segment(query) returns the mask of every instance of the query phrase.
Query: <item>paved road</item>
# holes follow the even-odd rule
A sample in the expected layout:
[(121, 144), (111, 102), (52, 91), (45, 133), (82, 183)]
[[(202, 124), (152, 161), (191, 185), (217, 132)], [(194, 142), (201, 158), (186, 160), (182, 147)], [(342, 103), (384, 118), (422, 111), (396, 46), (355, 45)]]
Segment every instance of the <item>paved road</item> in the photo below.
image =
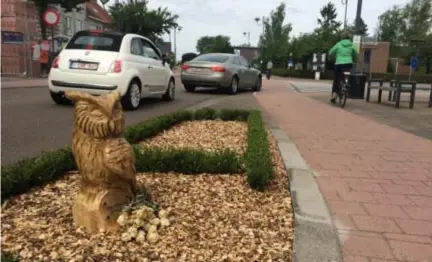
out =
[[(72, 119), (73, 106), (59, 106), (54, 104), (49, 96), (47, 88), (35, 88), (2, 89), (1, 108), (2, 113), (1, 126), (2, 141), (1, 142), (1, 161), (2, 165), (7, 164), (28, 156), (33, 156), (44, 150), (63, 147), (71, 142)], [(146, 99), (142, 101), (143, 105), (137, 110), (132, 112), (126, 112), (126, 123), (129, 125), (152, 117), (192, 106), (205, 101), (227, 97), (230, 96), (219, 92), (206, 90), (191, 94), (185, 92), (181, 84), (177, 84), (176, 100), (172, 102), (165, 102), (158, 98), (150, 99)], [(253, 95), (251, 92), (244, 92), (235, 96)], [(180, 83), (180, 79), (177, 78), (175, 82)]]

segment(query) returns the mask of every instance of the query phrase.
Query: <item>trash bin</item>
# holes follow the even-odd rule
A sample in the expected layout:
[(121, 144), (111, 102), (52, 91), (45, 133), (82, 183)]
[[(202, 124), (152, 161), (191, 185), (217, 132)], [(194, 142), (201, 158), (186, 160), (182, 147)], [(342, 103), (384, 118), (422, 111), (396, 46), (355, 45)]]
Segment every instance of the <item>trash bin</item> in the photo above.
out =
[(356, 73), (350, 75), (349, 80), (350, 89), (349, 90), (349, 98), (354, 99), (364, 99), (365, 91), (366, 79), (366, 75), (358, 73)]

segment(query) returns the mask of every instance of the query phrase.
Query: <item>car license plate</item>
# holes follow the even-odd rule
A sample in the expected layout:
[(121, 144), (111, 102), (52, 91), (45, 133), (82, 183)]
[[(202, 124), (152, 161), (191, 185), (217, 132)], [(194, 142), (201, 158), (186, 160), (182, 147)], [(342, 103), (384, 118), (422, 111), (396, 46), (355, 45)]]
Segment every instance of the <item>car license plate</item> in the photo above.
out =
[(190, 71), (196, 73), (207, 73), (211, 71), (209, 68), (190, 68)]
[(97, 70), (98, 68), (98, 64), (94, 63), (86, 63), (76, 62), (72, 62), (70, 66), (71, 69), (75, 69), (90, 70)]

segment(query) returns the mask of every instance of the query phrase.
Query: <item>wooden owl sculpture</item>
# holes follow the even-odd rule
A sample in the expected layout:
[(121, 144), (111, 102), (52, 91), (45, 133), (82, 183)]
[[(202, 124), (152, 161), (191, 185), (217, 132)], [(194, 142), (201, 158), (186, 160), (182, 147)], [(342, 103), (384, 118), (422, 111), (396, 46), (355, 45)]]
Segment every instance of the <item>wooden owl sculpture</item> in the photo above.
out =
[(79, 92), (67, 92), (66, 97), (75, 102), (74, 122), (72, 140), (72, 150), (81, 178), (80, 190), (73, 206), (73, 215), (75, 223), (79, 226), (83, 226), (90, 232), (98, 232), (102, 229), (112, 231), (118, 228), (116, 220), (123, 206), (134, 200), (136, 195), (136, 179), (135, 156), (132, 146), (122, 137), (125, 127), (124, 116), (120, 102), (120, 95), (117, 91), (101, 96), (93, 96), (87, 93)]

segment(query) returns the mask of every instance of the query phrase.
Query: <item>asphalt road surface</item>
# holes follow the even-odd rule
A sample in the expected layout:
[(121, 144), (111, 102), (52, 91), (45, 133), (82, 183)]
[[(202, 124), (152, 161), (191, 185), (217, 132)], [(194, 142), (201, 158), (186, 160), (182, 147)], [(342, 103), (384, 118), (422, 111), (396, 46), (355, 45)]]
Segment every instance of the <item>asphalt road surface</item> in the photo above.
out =
[[(2, 165), (9, 164), (25, 157), (35, 156), (42, 151), (52, 149), (57, 149), (65, 146), (71, 143), (72, 122), (73, 106), (61, 106), (54, 104), (49, 95), (48, 88), (38, 88), (25, 88), (3, 89), (1, 96), (1, 161)], [(190, 107), (205, 101), (224, 98), (230, 96), (219, 91), (211, 90), (202, 90), (192, 94), (185, 92), (178, 76), (176, 79), (176, 101), (168, 102), (163, 101), (159, 98), (145, 99), (141, 102), (141, 107), (135, 111), (126, 111), (126, 124), (129, 125), (163, 114)], [(243, 92), (236, 95), (237, 96), (252, 95), (252, 92)]]

